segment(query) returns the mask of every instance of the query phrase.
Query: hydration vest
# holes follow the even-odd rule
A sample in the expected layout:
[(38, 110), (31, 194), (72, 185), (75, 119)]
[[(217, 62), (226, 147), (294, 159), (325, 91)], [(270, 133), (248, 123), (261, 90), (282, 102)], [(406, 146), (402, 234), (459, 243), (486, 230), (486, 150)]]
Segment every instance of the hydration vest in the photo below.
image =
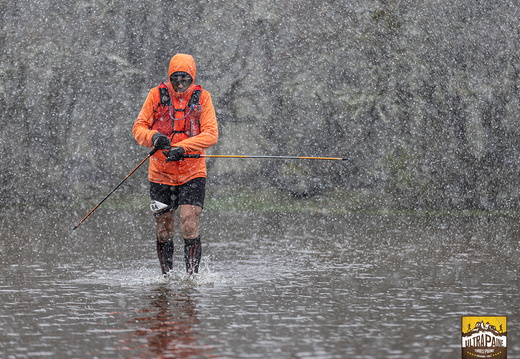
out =
[[(173, 108), (168, 86), (164, 81), (158, 87), (160, 101), (156, 110), (156, 114), (151, 129), (156, 130), (174, 140), (174, 142), (178, 142), (190, 137), (197, 136), (200, 132), (200, 118), (202, 110), (200, 103), (200, 97), (202, 89), (201, 85), (195, 85), (194, 90), (187, 105), (184, 109), (179, 109)], [(176, 119), (175, 112), (183, 112), (183, 117)], [(180, 137), (174, 139), (175, 135)]]

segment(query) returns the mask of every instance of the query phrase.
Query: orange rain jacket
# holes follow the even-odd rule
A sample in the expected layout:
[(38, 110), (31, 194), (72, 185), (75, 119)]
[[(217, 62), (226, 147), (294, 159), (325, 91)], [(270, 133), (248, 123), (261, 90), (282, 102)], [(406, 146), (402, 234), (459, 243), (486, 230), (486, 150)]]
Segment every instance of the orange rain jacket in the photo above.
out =
[[(182, 147), (188, 154), (205, 154), (205, 150), (218, 142), (218, 130), (215, 111), (212, 102), (210, 93), (203, 89), (200, 96), (200, 114), (199, 119), (200, 133), (190, 138), (186, 133), (162, 133), (170, 138), (172, 147)], [(198, 177), (206, 177), (206, 164), (204, 158), (195, 159), (191, 158), (165, 163), (166, 156), (159, 150), (150, 158), (148, 179), (152, 182), (170, 185), (180, 185)], [(192, 55), (177, 54), (170, 60), (167, 84), (173, 108), (178, 109), (185, 109), (195, 88), (200, 88), (194, 84), (196, 76), (196, 65)], [(153, 129), (154, 121), (158, 120), (158, 112), (161, 105), (159, 90), (156, 86), (150, 90), (136, 121), (132, 128), (132, 133), (137, 142), (142, 146), (153, 147), (152, 136), (159, 131)], [(171, 74), (180, 71), (185, 72), (191, 75), (193, 82), (183, 94), (175, 92), (169, 79)], [(174, 119), (182, 119), (185, 113), (181, 111), (173, 111)], [(184, 121), (180, 120), (174, 123)]]

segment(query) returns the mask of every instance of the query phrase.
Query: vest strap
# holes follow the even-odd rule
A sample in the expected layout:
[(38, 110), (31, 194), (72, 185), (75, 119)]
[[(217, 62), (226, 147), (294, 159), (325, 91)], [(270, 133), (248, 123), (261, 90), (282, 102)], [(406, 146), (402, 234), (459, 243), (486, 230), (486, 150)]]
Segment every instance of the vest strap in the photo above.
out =
[(201, 90), (195, 89), (197, 90), (194, 90), (190, 99), (188, 103), (188, 107), (191, 108), (193, 108), (191, 107), (197, 105), (201, 102), (200, 101)]
[(164, 106), (171, 106), (171, 100), (168, 92), (168, 88), (163, 87), (159, 87), (160, 97), (161, 104)]

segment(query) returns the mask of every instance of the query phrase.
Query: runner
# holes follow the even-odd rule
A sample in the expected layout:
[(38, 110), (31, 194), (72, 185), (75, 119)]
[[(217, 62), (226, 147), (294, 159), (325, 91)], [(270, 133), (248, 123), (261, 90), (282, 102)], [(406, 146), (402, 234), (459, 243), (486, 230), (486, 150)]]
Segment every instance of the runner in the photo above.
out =
[(176, 54), (170, 61), (167, 81), (150, 90), (132, 130), (133, 136), (140, 145), (159, 150), (150, 159), (148, 179), (150, 183), (151, 209), (156, 221), (157, 252), (162, 273), (166, 275), (173, 268), (173, 257), (174, 215), (179, 208), (180, 228), (184, 241), (184, 256), (187, 274), (198, 273), (202, 250), (199, 229), (199, 218), (204, 205), (206, 170), (205, 157), (183, 159), (183, 154), (195, 154), (204, 155), (206, 149), (216, 144), (218, 137), (216, 115), (212, 102), (210, 93), (194, 83), (196, 76), (196, 65), (192, 56), (184, 54)]

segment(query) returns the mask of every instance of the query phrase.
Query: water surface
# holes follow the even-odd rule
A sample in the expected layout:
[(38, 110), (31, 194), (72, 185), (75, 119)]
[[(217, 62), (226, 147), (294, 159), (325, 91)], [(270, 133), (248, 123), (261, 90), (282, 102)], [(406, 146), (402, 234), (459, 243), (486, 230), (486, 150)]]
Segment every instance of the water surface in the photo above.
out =
[(235, 211), (221, 212), (206, 210), (202, 221), (203, 243), (203, 261), (200, 275), (190, 279), (183, 272), (180, 236), (176, 237), (175, 274), (167, 280), (161, 276), (156, 258), (152, 219), (146, 211), (125, 211), (103, 208), (72, 233), (71, 228), (84, 213), (66, 213), (56, 210), (21, 216), (4, 215), (1, 220), (0, 358), (400, 358), (460, 358), (460, 319), (462, 315), (508, 315), (509, 358), (520, 358), (518, 331), (520, 300), (518, 282), (520, 227), (517, 219), (486, 217), (429, 217), (370, 215), (291, 214)]

